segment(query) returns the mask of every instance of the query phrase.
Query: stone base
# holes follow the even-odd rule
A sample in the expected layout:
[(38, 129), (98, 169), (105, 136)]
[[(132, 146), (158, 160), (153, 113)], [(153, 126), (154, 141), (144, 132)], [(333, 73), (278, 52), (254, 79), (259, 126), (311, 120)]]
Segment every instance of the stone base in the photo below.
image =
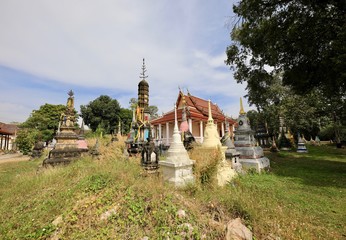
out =
[(217, 182), (219, 186), (223, 186), (230, 182), (237, 174), (236, 170), (232, 168), (232, 164), (228, 161), (222, 161), (218, 167), (217, 176)]
[(69, 164), (72, 160), (75, 160), (81, 157), (83, 152), (85, 152), (85, 150), (84, 149), (72, 148), (65, 148), (63, 149), (54, 149), (49, 152), (49, 154), (48, 158), (43, 161), (43, 166), (47, 166), (49, 165), (54, 166), (62, 164), (63, 165)]
[(73, 159), (61, 158), (48, 158), (43, 161), (43, 167), (52, 166), (62, 165), (66, 165), (70, 163), (72, 160)]
[(306, 153), (309, 151), (305, 148), (298, 148), (297, 151), (299, 153)]
[(82, 152), (84, 152), (84, 150), (76, 148), (64, 148), (62, 149), (55, 149), (51, 150), (49, 154), (49, 158), (77, 158), (81, 157)]
[(162, 171), (163, 176), (164, 180), (175, 185), (177, 187), (182, 187), (188, 184), (189, 183), (193, 183), (195, 180), (192, 170), (192, 167), (195, 161), (190, 159), (190, 163), (176, 163), (168, 161), (161, 161), (159, 162), (160, 168)]
[(250, 159), (239, 159), (239, 161), (242, 165), (243, 170), (254, 169), (258, 172), (260, 172), (262, 171), (270, 168), (270, 162), (268, 158), (266, 157), (260, 157), (262, 158)]

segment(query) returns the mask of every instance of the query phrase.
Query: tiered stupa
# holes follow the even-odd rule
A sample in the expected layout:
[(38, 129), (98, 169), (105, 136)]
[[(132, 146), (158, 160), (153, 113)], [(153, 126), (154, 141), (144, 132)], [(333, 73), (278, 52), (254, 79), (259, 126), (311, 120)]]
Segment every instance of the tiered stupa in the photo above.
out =
[(186, 184), (194, 182), (194, 178), (192, 170), (192, 167), (195, 161), (190, 159), (188, 154), (181, 140), (181, 136), (179, 133), (177, 120), (176, 105), (175, 107), (175, 124), (173, 134), (173, 141), (170, 146), (167, 152), (167, 156), (166, 160), (160, 161), (159, 162), (160, 167), (162, 170), (164, 180), (169, 182), (173, 184), (178, 187), (185, 186)]
[(226, 160), (231, 161), (232, 165), (232, 168), (236, 170), (237, 172), (241, 172), (242, 171), (242, 167), (239, 161), (239, 159), (240, 153), (236, 151), (233, 141), (233, 139), (231, 136), (229, 129), (229, 123), (226, 123), (226, 126), (225, 133), (221, 140), (222, 145), (227, 147), (225, 154)]
[(204, 140), (202, 144), (201, 149), (203, 151), (211, 151), (218, 148), (221, 150), (223, 158), (222, 158), (220, 163), (219, 164), (217, 172), (217, 182), (219, 186), (221, 186), (226, 185), (235, 175), (236, 177), (236, 171), (232, 168), (232, 164), (231, 162), (226, 160), (225, 155), (225, 151), (226, 153), (227, 146), (222, 146), (217, 129), (217, 128), (212, 117), (210, 102), (210, 99), (208, 102), (208, 120), (204, 133)]
[(75, 132), (75, 122), (76, 124), (74, 105), (74, 94), (71, 89), (68, 93), (69, 97), (67, 101), (67, 107), (65, 111), (61, 116), (60, 121), (60, 130), (55, 137), (56, 141), (55, 147), (50, 152), (48, 158), (43, 161), (44, 166), (50, 165), (67, 164), (73, 160), (79, 158), (84, 150), (78, 148), (78, 136)]
[(270, 162), (268, 158), (264, 157), (263, 151), (262, 147), (256, 146), (256, 141), (254, 137), (255, 131), (252, 130), (246, 113), (243, 108), (242, 99), (240, 99), (240, 111), (238, 121), (238, 127), (235, 133), (235, 140), (234, 144), (237, 151), (240, 152), (240, 161), (243, 169), (254, 169), (259, 172), (270, 167)]
[(297, 152), (302, 153), (307, 153), (308, 151), (305, 144), (304, 140), (302, 138), (298, 132), (298, 141)]

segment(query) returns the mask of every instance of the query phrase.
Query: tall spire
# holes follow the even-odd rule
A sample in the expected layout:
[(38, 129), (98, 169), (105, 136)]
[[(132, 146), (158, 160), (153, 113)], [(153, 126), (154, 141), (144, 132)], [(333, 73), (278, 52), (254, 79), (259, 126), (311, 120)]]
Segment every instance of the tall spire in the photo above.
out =
[(146, 74), (147, 69), (146, 71), (145, 60), (145, 58), (143, 58), (142, 71), (140, 74), (140, 78), (143, 80), (145, 80), (148, 76)]
[(177, 116), (177, 108), (175, 103), (174, 107), (175, 111), (175, 122), (174, 129), (174, 133), (179, 133), (178, 127)]
[(240, 110), (239, 114), (242, 115), (243, 115), (247, 112), (245, 112), (243, 106), (242, 99), (240, 96)]
[(211, 106), (211, 102), (212, 101), (208, 100), (208, 123), (212, 123), (213, 124), (214, 122), (213, 117), (212, 119)]

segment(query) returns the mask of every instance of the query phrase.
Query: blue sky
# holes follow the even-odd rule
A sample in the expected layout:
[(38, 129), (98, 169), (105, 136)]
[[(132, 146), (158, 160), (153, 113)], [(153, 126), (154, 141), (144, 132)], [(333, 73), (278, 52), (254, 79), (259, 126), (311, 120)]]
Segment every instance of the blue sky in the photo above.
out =
[(160, 113), (171, 110), (178, 94), (178, 87), (199, 97), (213, 100), (226, 114), (236, 117), (239, 111), (239, 97), (246, 95), (245, 85), (237, 84), (229, 67), (224, 64), (226, 47), (230, 44), (229, 29), (229, 18), (233, 16), (232, 9), (233, 1), (191, 0), (187, 1), (181, 0), (172, 1), (166, 0), (129, 1), (125, 0), (78, 0), (74, 1), (66, 0), (53, 1), (35, 0), (28, 1), (12, 0), (1, 0), (0, 7), (0, 122), (25, 121), (32, 111), (45, 103), (58, 104), (66, 104), (67, 93), (71, 88), (75, 93), (75, 105), (78, 112), (80, 105), (87, 104), (101, 95), (107, 95), (118, 100), (122, 107), (128, 107), (129, 98), (137, 97), (137, 86), (140, 80), (139, 75), (141, 71), (142, 58), (146, 59), (147, 72), (150, 89), (150, 105), (157, 105)]

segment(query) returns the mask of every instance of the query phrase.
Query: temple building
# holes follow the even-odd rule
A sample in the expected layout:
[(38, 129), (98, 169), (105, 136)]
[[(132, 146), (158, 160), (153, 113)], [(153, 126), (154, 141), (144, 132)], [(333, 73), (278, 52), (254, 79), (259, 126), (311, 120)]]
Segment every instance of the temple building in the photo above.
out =
[[(187, 127), (192, 134), (196, 141), (200, 143), (203, 143), (204, 130), (208, 121), (208, 101), (192, 95), (188, 92), (186, 95), (180, 90), (176, 101), (178, 125), (180, 126), (180, 131), (185, 131)], [(151, 124), (153, 133), (153, 137), (158, 144), (169, 146), (173, 140), (172, 135), (174, 127), (175, 116), (174, 109), (151, 121)], [(229, 123), (230, 127), (230, 133), (233, 134), (233, 131), (236, 121), (233, 119), (224, 115), (220, 108), (215, 104), (211, 102), (211, 111), (219, 136), (223, 136), (226, 130), (225, 123)], [(187, 126), (186, 125), (187, 120)]]
[(19, 129), (17, 124), (11, 124), (1, 123), (0, 121), (0, 150), (14, 150), (15, 148), (15, 144), (14, 144), (18, 130)]

